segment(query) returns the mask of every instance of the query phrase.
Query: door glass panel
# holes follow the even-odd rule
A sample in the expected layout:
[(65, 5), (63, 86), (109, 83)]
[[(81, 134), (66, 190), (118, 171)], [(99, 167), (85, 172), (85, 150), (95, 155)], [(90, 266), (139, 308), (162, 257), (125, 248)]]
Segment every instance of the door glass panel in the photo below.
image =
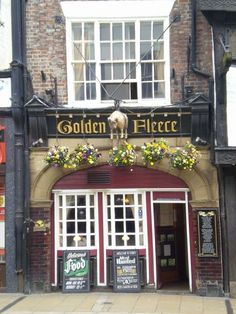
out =
[(84, 195), (79, 195), (81, 196), (77, 196), (77, 206), (85, 206), (86, 204), (86, 199)]
[(66, 198), (66, 206), (75, 206), (75, 199), (74, 195), (67, 195)]

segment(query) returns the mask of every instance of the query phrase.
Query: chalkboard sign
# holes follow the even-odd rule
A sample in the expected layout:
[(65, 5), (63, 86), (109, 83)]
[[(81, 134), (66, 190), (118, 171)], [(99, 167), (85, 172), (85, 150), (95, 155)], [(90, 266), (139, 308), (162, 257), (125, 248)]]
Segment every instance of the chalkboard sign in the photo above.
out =
[(90, 290), (89, 261), (89, 255), (88, 251), (64, 251), (63, 258), (63, 292), (84, 292)]
[(209, 210), (200, 210), (202, 211), (198, 211), (198, 256), (201, 257), (218, 257), (217, 236), (216, 212), (217, 211)]
[(140, 285), (140, 273), (138, 261), (138, 254), (137, 250), (118, 250), (113, 252), (113, 256), (114, 278), (114, 283), (113, 290), (119, 292), (135, 292), (140, 291), (141, 286)]

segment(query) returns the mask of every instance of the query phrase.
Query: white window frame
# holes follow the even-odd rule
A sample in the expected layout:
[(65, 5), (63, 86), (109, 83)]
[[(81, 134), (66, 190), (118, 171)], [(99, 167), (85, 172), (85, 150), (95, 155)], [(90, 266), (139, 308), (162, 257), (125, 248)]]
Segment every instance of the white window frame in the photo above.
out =
[[(120, 1), (66, 1), (60, 2), (62, 9), (66, 19), (66, 35), (67, 63), (68, 103), (67, 107), (93, 108), (114, 106), (114, 101), (100, 101), (101, 98), (99, 84), (97, 80), (96, 87), (97, 93), (96, 100), (79, 101), (75, 101), (74, 96), (73, 71), (72, 62), (72, 22), (88, 22), (95, 21), (95, 45), (98, 39), (98, 23), (105, 22), (138, 21), (136, 24), (141, 21), (153, 20), (158, 21), (163, 21), (163, 29), (165, 30), (169, 25), (169, 15), (174, 2), (174, 0), (146, 0), (144, 6), (144, 1), (136, 0), (134, 1), (122, 0)], [(125, 106), (135, 107), (140, 106), (150, 107), (151, 106), (157, 106), (170, 105), (170, 71), (169, 36), (168, 29), (164, 34), (165, 50), (164, 48), (165, 70), (165, 98), (145, 99), (141, 99), (141, 77), (137, 77), (138, 89), (137, 87), (138, 100), (125, 100)], [(99, 56), (95, 55), (97, 66), (99, 63)], [(139, 48), (136, 47), (136, 55), (139, 56)], [(139, 42), (135, 41), (137, 47)], [(100, 71), (96, 71), (97, 75)], [(139, 39), (139, 34), (136, 35)], [(98, 53), (95, 48), (95, 53)]]
[[(117, 191), (113, 190), (114, 191), (108, 191), (104, 193), (104, 197), (103, 201), (104, 207), (104, 231), (105, 245), (106, 249), (110, 250), (119, 249), (146, 249), (147, 245), (146, 214), (146, 203), (145, 192), (141, 191), (142, 190), (137, 191), (129, 190), (121, 190)], [(134, 195), (134, 205), (119, 205), (121, 206), (134, 207), (135, 211), (134, 210), (135, 216), (132, 220), (134, 221), (135, 225), (135, 245), (124, 245), (120, 246), (118, 245), (114, 245), (115, 241), (115, 236), (120, 233), (115, 233), (115, 221), (126, 221), (125, 218), (116, 220), (114, 211), (115, 207), (114, 200), (115, 195), (126, 195), (130, 194)], [(143, 221), (143, 231), (139, 233), (139, 221)], [(139, 235), (143, 234), (143, 245), (139, 245)], [(107, 208), (110, 207), (111, 211), (111, 219), (109, 220), (107, 213)], [(138, 216), (138, 210), (142, 208), (142, 220)], [(140, 194), (142, 198), (142, 204), (138, 204), (138, 195)], [(108, 231), (108, 221), (110, 221), (112, 226), (111, 232)], [(112, 245), (109, 245), (108, 235), (111, 235), (112, 239)], [(108, 207), (107, 198), (108, 194), (110, 197), (111, 203)], [(138, 238), (138, 243), (136, 242)]]

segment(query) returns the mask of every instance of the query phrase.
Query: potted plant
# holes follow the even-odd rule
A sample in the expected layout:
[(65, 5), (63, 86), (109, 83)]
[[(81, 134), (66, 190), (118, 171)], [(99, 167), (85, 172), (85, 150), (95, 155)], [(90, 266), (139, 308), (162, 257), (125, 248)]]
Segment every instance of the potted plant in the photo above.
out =
[(45, 162), (50, 166), (57, 167), (63, 167), (68, 163), (70, 159), (70, 155), (68, 147), (65, 146), (55, 145), (51, 147), (50, 148), (45, 158)]
[(126, 142), (125, 142), (116, 147), (114, 147), (109, 153), (109, 164), (113, 166), (131, 166), (135, 164), (137, 156), (135, 149), (135, 146), (130, 144)]
[(173, 150), (172, 151), (169, 156), (170, 158), (170, 163), (173, 168), (184, 170), (192, 170), (195, 165), (199, 162), (198, 159), (200, 157), (200, 153), (199, 152), (194, 145), (188, 142), (187, 142), (183, 148), (177, 148)]
[(83, 165), (91, 165), (89, 166), (95, 165), (98, 159), (101, 155), (98, 151), (93, 145), (89, 144), (83, 144), (85, 145), (78, 144), (74, 151), (70, 155), (70, 161), (71, 159), (70, 165), (65, 166), (69, 168), (77, 168)]
[(160, 161), (165, 157), (166, 157), (169, 151), (169, 147), (167, 143), (168, 142), (163, 139), (159, 139), (161, 140), (155, 141), (155, 140), (151, 142), (145, 143), (141, 148), (142, 158), (145, 164), (153, 166), (156, 162)]

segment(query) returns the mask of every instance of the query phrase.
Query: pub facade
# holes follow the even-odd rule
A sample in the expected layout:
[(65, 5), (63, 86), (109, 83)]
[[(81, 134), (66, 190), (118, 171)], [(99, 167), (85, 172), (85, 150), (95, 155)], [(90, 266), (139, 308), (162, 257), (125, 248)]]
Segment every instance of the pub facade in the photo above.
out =
[[(220, 211), (217, 169), (212, 162), (213, 76), (211, 28), (198, 6), (198, 1), (151, 0), (95, 1), (65, 1), (53, 0), (48, 3), (41, 1), (38, 5), (30, 1), (24, 2), (25, 24), (27, 79), (32, 83), (21, 109), (25, 119), (17, 118), (17, 114), (12, 114), (16, 129), (16, 144), (20, 133), (23, 138), (23, 152), (17, 151), (24, 160), (24, 199), (20, 198), (22, 207), (20, 211), (16, 207), (17, 226), (23, 234), (15, 239), (17, 268), (13, 280), (10, 274), (13, 265), (9, 258), (6, 264), (6, 286), (10, 286), (12, 282), (18, 282), (19, 289), (29, 293), (35, 291), (125, 291), (153, 291), (157, 290), (184, 291), (206, 296), (223, 296), (225, 291), (222, 251), (223, 247), (221, 233), (222, 224)], [(153, 162), (144, 150), (158, 144), (158, 158)], [(12, 245), (6, 242), (6, 256)], [(186, 166), (179, 166), (181, 153), (185, 154), (181, 161)], [(23, 159), (15, 159), (20, 168)]]

